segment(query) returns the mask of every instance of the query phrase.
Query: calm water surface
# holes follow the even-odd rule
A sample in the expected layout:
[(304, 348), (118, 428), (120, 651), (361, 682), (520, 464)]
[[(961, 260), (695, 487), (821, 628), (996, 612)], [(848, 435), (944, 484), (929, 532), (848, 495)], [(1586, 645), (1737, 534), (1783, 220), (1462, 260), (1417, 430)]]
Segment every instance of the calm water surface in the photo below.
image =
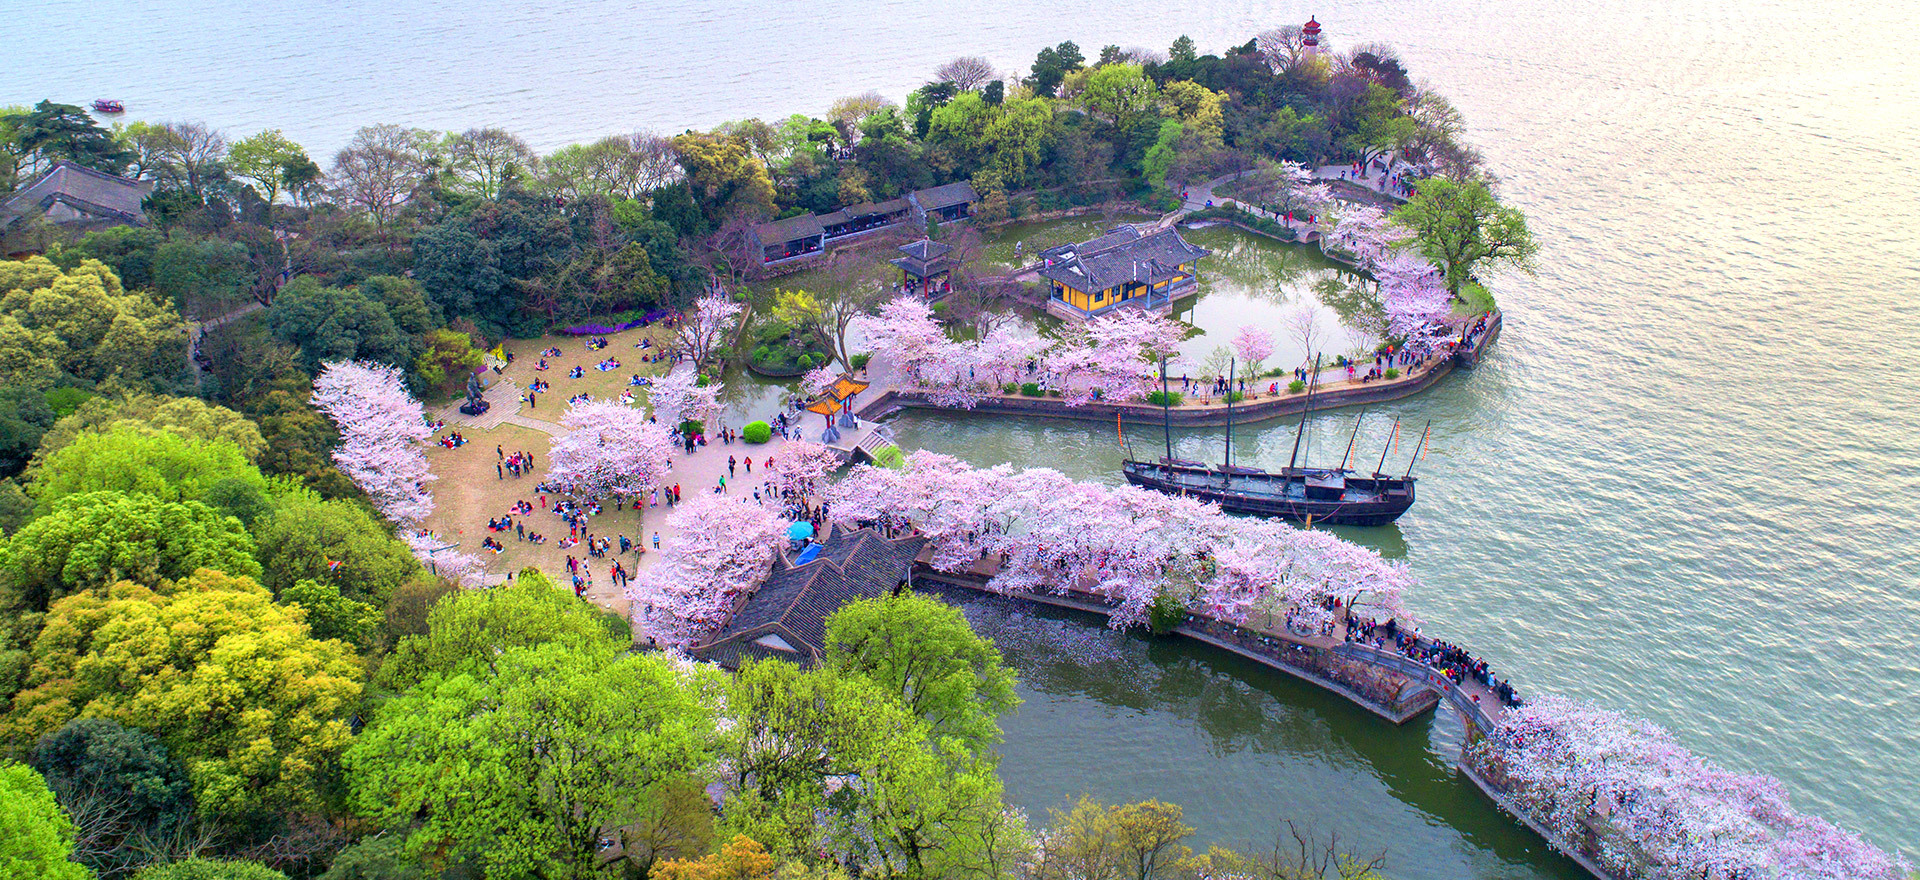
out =
[[(117, 97), (144, 119), (204, 119), (239, 135), (276, 125), (324, 156), (364, 123), (390, 121), (435, 128), (506, 125), (542, 149), (638, 127), (671, 132), (739, 117), (822, 111), (835, 96), (874, 88), (897, 98), (961, 50), (1020, 67), (1051, 42), (1163, 46), (1184, 31), (1208, 49), (1317, 14), (1339, 46), (1381, 39), (1398, 45), (1413, 72), (1452, 97), (1543, 244), (1538, 276), (1499, 279), (1508, 330), (1486, 364), (1421, 398), (1375, 409), (1361, 429), (1375, 455), (1392, 416), (1435, 425), (1420, 503), (1396, 528), (1353, 535), (1411, 561), (1428, 585), (1412, 602), (1436, 630), (1473, 646), (1529, 686), (1587, 697), (1671, 725), (1688, 745), (1732, 767), (1781, 775), (1799, 803), (1908, 854), (1920, 852), (1920, 664), (1912, 641), (1920, 625), (1920, 400), (1912, 365), (1920, 359), (1919, 26), (1900, 4), (1826, 5), (1807, 0), (1459, 4), (1425, 0), (1333, 4), (988, 0), (965, 9), (905, 2), (542, 3), (358, 0), (327, 4), (17, 0), (0, 54), (0, 102)], [(1010, 721), (1004, 771), (1014, 798), (1039, 813), (1087, 790), (1111, 800), (1156, 796), (1183, 802), (1208, 841), (1256, 843), (1290, 817), (1390, 847), (1396, 876), (1565, 877), (1566, 871), (1444, 770), (1456, 735), (1446, 718), (1397, 730), (1223, 657), (1015, 614), (986, 628), (1016, 647), (1028, 704)], [(1111, 481), (1119, 457), (1109, 426), (906, 417), (904, 439), (986, 464), (1011, 459)], [(1292, 425), (1274, 422), (1235, 438), (1248, 463), (1285, 460)], [(1352, 412), (1317, 422), (1322, 450), (1344, 444)], [(1194, 457), (1214, 449), (1215, 435), (1177, 438)]]

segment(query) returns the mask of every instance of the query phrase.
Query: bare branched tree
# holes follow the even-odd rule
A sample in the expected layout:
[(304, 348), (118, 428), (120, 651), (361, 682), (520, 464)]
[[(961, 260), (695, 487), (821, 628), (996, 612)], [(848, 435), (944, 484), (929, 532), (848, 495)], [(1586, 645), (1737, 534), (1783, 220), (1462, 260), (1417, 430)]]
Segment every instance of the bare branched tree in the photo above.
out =
[(1256, 48), (1260, 56), (1273, 71), (1278, 72), (1294, 67), (1304, 56), (1304, 40), (1301, 27), (1297, 25), (1286, 25), (1260, 33), (1256, 38)]
[(382, 239), (387, 241), (390, 223), (425, 179), (429, 169), (425, 148), (426, 132), (389, 124), (361, 128), (348, 146), (339, 151), (335, 157), (332, 181), (339, 196), (347, 202), (364, 210), (371, 216)]
[(636, 167), (635, 175), (637, 184), (643, 192), (650, 192), (673, 183), (680, 179), (682, 172), (670, 138), (650, 132), (642, 131), (629, 136)]
[(538, 155), (521, 139), (500, 127), (474, 128), (450, 139), (449, 156), (451, 170), (470, 192), (483, 199), (496, 199), (509, 184), (531, 175), (537, 167)]
[(935, 75), (938, 81), (952, 82), (963, 91), (972, 91), (982, 87), (995, 78), (996, 74), (994, 67), (985, 59), (975, 56), (961, 56), (942, 65), (936, 70)]

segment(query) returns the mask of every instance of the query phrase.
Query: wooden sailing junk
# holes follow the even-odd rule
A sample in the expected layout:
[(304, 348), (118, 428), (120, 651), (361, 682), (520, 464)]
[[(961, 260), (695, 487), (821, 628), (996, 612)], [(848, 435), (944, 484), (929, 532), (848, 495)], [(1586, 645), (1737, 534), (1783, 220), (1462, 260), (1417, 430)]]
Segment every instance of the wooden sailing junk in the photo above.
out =
[(1347, 466), (1357, 439), (1358, 422), (1339, 467), (1319, 468), (1303, 465), (1302, 444), (1316, 389), (1320, 365), (1317, 361), (1288, 467), (1276, 472), (1232, 465), (1233, 365), (1229, 370), (1225, 459), (1218, 467), (1173, 458), (1171, 444), (1170, 397), (1163, 358), (1161, 369), (1163, 416), (1168, 435), (1166, 456), (1156, 462), (1126, 459), (1122, 471), (1129, 484), (1217, 503), (1228, 512), (1282, 517), (1313, 523), (1366, 526), (1395, 522), (1415, 501), (1415, 480), (1410, 473), (1427, 441), (1430, 423), (1415, 448), (1406, 473), (1398, 478), (1382, 473), (1387, 452), (1385, 447), (1373, 474), (1361, 475)]

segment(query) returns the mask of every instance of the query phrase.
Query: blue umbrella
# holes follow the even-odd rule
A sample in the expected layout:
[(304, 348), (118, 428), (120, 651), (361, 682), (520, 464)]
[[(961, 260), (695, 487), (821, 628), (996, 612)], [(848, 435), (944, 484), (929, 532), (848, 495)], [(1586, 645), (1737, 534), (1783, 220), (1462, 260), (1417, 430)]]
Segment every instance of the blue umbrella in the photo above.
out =
[(789, 539), (797, 541), (806, 540), (814, 536), (814, 528), (809, 522), (795, 522), (788, 527), (787, 532)]

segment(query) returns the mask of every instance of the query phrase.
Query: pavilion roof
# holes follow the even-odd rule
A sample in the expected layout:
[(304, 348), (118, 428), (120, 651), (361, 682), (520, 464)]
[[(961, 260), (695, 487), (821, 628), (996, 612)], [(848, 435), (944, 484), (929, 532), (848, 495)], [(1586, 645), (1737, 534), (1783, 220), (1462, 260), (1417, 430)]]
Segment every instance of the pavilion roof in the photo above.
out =
[(1188, 243), (1172, 228), (1144, 235), (1132, 226), (1122, 226), (1088, 242), (1064, 245), (1041, 252), (1045, 263), (1038, 274), (1079, 290), (1090, 291), (1106, 290), (1128, 283), (1156, 283), (1180, 274), (1179, 266), (1210, 254), (1206, 249)]
[(0, 206), (0, 217), (8, 218), (24, 216), (34, 211), (50, 208), (56, 202), (66, 204), (83, 214), (102, 220), (111, 220), (134, 224), (143, 224), (146, 218), (140, 205), (155, 186), (154, 182), (129, 179), (62, 161), (23, 188)]

